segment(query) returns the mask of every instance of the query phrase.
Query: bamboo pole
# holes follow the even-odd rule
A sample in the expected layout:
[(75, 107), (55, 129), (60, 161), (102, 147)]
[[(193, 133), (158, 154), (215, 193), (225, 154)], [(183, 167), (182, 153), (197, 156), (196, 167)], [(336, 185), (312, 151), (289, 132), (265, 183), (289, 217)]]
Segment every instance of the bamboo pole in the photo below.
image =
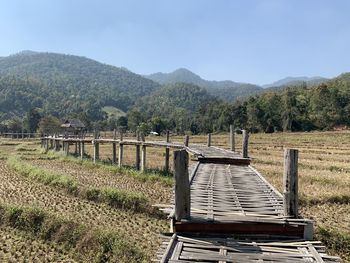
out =
[(243, 158), (248, 158), (248, 142), (249, 134), (247, 130), (243, 130), (242, 133), (243, 137), (242, 146), (242, 154)]
[(211, 133), (208, 133), (207, 138), (207, 146), (210, 147), (211, 145)]
[[(141, 160), (140, 151), (140, 145), (136, 144), (136, 161), (135, 159), (136, 165), (136, 169), (139, 170), (140, 170), (140, 164)], [(140, 141), (140, 134), (137, 130), (136, 135), (136, 140), (139, 141)]]
[(187, 148), (189, 144), (189, 135), (185, 135), (184, 140), (184, 144)]
[(186, 150), (179, 150), (174, 152), (174, 166), (175, 188), (175, 220), (179, 221), (183, 219), (187, 219), (190, 218), (190, 188), (188, 170), (188, 154)]
[(283, 176), (284, 190), (283, 194), (284, 214), (293, 218), (298, 218), (298, 150), (294, 149), (285, 149), (284, 156), (284, 174)]
[[(164, 172), (167, 173), (169, 172), (169, 167), (170, 153), (170, 149), (167, 147), (166, 146), (165, 153), (165, 159)], [(166, 142), (169, 143), (170, 141), (170, 135), (169, 131), (166, 131)]]
[(230, 125), (230, 149), (231, 151), (235, 151), (235, 137), (234, 126), (232, 125)]
[[(146, 147), (143, 143), (142, 145), (141, 158), (141, 171), (144, 172), (146, 168)], [(141, 137), (142, 142), (145, 142), (145, 137), (143, 133), (142, 132)]]
[(124, 133), (120, 132), (120, 139), (119, 146), (118, 161), (118, 166), (121, 167), (122, 167), (123, 157), (123, 143), (122, 145), (123, 138), (123, 134)]

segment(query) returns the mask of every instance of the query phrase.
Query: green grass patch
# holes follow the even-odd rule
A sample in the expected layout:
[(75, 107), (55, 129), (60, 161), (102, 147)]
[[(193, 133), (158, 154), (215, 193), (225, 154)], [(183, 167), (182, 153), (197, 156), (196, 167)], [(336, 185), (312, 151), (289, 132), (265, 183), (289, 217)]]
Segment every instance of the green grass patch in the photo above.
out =
[(142, 172), (135, 169), (131, 167), (124, 166), (120, 167), (114, 165), (106, 164), (102, 162), (97, 162), (95, 163), (90, 160), (85, 159), (81, 160), (76, 158), (72, 156), (64, 156), (57, 153), (53, 151), (49, 151), (46, 155), (50, 158), (56, 158), (62, 162), (69, 162), (84, 166), (93, 169), (97, 169), (116, 174), (121, 174), (132, 177), (142, 182), (150, 181), (151, 182), (158, 182), (166, 186), (173, 186), (173, 177), (169, 175), (164, 175), (164, 173), (155, 171), (148, 171)]
[(9, 166), (11, 168), (22, 175), (40, 182), (46, 185), (50, 185), (56, 187), (63, 188), (69, 192), (74, 193), (77, 191), (78, 185), (77, 181), (70, 176), (65, 175), (56, 173), (45, 169), (40, 168), (22, 161), (17, 158), (12, 156), (8, 158), (7, 163)]
[(303, 194), (301, 194), (299, 200), (301, 205), (310, 206), (314, 205), (329, 204), (350, 204), (350, 195), (346, 194), (343, 194), (339, 195), (335, 194), (327, 196), (317, 198), (313, 197), (310, 197)]
[(350, 236), (349, 234), (338, 232), (340, 231), (326, 229), (322, 227), (317, 227), (315, 234), (316, 238), (323, 242), (326, 247), (333, 253), (335, 253), (335, 252), (341, 256), (345, 263), (346, 262), (350, 262)]
[(157, 210), (150, 205), (148, 200), (142, 193), (130, 191), (109, 187), (94, 188), (81, 186), (78, 186), (78, 182), (72, 177), (67, 175), (56, 173), (27, 163), (14, 157), (10, 157), (7, 162), (10, 168), (11, 168), (22, 175), (39, 182), (54, 187), (64, 189), (69, 193), (91, 201), (106, 203), (113, 207), (129, 210), (133, 210), (135, 212), (145, 212), (151, 215), (158, 215)]
[(0, 205), (0, 224), (6, 225), (23, 231), (27, 234), (43, 240), (55, 242), (63, 246), (69, 251), (71, 251), (72, 255), (76, 260), (84, 262), (149, 262), (149, 258), (126, 236), (118, 232), (94, 229), (70, 220), (56, 217), (40, 209), (32, 207), (10, 206)]
[(18, 146), (17, 144), (16, 151), (21, 152), (32, 152), (37, 151), (37, 148), (27, 148), (21, 144), (19, 144)]

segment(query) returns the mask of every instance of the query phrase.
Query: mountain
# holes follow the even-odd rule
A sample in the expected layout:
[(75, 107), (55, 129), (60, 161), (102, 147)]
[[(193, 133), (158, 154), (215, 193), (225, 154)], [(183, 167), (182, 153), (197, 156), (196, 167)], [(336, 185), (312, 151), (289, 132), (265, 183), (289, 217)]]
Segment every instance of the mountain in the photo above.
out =
[(150, 79), (161, 84), (167, 84), (180, 82), (193, 84), (201, 87), (206, 88), (209, 93), (222, 99), (226, 101), (232, 101), (240, 97), (244, 97), (258, 93), (263, 89), (257, 85), (246, 83), (242, 83), (234, 82), (229, 80), (221, 81), (211, 81), (203, 79), (199, 76), (192, 72), (184, 68), (181, 68), (169, 73), (162, 73), (160, 72), (144, 76)]
[(111, 106), (126, 111), (131, 108), (137, 99), (154, 91), (160, 88), (159, 84), (122, 68), (106, 65), (84, 57), (52, 53), (46, 53), (30, 51), (25, 51), (0, 59), (0, 115), (6, 113), (11, 112), (15, 115), (20, 116), (31, 108), (36, 107), (47, 113), (55, 115), (59, 117), (64, 117), (73, 114), (85, 114), (89, 119), (96, 120), (102, 118), (105, 113), (100, 109), (105, 106)]
[(287, 77), (280, 80), (274, 82), (270, 84), (263, 85), (263, 88), (274, 88), (279, 87), (294, 86), (301, 85), (305, 83), (307, 86), (311, 86), (319, 84), (328, 80), (327, 78), (319, 77)]

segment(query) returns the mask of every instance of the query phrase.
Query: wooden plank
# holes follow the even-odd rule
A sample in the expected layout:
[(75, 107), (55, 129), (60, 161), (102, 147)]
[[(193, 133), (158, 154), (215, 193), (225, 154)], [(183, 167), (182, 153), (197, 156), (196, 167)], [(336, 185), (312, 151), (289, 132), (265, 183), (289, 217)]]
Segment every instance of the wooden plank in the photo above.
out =
[(221, 164), (225, 164), (242, 165), (250, 165), (250, 159), (240, 158), (234, 158), (216, 157), (198, 157), (198, 161), (202, 163), (208, 163)]
[(170, 240), (164, 253), (160, 261), (160, 263), (164, 263), (168, 262), (168, 261), (171, 257), (174, 247), (176, 246), (177, 236), (178, 235), (174, 234), (173, 235)]

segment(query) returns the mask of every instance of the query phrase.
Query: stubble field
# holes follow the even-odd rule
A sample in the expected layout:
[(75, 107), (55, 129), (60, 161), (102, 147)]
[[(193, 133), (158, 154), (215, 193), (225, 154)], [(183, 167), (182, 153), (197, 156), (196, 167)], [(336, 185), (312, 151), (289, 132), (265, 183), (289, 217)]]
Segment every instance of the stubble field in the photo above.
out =
[[(117, 257), (120, 262), (150, 262), (159, 245), (159, 233), (169, 231), (168, 220), (153, 209), (152, 204), (169, 203), (172, 195), (171, 180), (151, 171), (143, 175), (130, 169), (121, 170), (106, 164), (93, 165), (90, 161), (78, 161), (72, 157), (66, 158), (53, 153), (45, 154), (40, 150), (38, 142), (33, 141), (0, 139), (0, 230), (0, 259), (5, 262), (73, 262), (93, 261), (98, 262), (114, 261)], [(283, 156), (283, 149), (287, 147), (299, 149), (299, 187), (301, 216), (315, 220), (316, 238), (323, 241), (333, 254), (341, 255), (346, 263), (350, 258), (350, 132), (313, 132), (302, 133), (251, 134), (249, 142), (249, 155), (253, 160), (252, 165), (260, 171), (278, 190), (282, 192)], [(164, 162), (164, 148), (147, 148), (147, 168), (152, 169), (162, 169)], [(212, 135), (212, 145), (228, 148), (228, 134)], [(135, 148), (129, 145), (125, 150), (125, 164), (133, 167), (135, 160)], [(109, 163), (112, 157), (112, 145), (101, 145), (101, 159)], [(191, 136), (190, 143), (206, 143), (206, 136)], [(43, 174), (64, 178), (60, 181), (43, 179)], [(88, 240), (93, 241), (89, 243), (94, 253), (85, 253), (84, 246)], [(237, 151), (240, 151), (241, 135), (236, 135)], [(119, 239), (115, 240), (102, 233), (114, 233)], [(34, 209), (42, 215), (39, 219), (30, 212)], [(142, 202), (142, 209), (132, 203), (134, 200)], [(182, 142), (182, 137), (171, 137), (172, 141)], [(92, 156), (92, 145), (85, 148)], [(161, 137), (146, 138), (153, 140), (165, 140)], [(72, 234), (71, 228), (80, 230)]]

